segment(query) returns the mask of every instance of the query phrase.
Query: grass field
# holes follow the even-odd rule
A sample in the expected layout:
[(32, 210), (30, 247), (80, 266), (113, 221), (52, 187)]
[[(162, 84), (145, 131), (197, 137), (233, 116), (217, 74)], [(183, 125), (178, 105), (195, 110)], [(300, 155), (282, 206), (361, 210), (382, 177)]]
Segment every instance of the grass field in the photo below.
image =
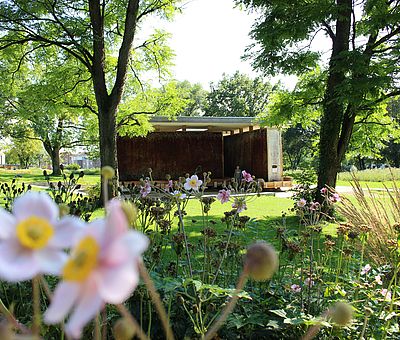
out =
[[(32, 185), (47, 186), (47, 183), (44, 177), (42, 169), (33, 168), (31, 169), (22, 169), (10, 170), (0, 169), (0, 183), (5, 182), (10, 183), (14, 178), (20, 183), (30, 184)], [(100, 179), (99, 170), (93, 170), (84, 170), (85, 175), (83, 178), (79, 179), (79, 183), (84, 187), (94, 185), (99, 182)], [(53, 182), (57, 182), (63, 178), (60, 176), (51, 176), (50, 179)], [(67, 170), (66, 169), (65, 173), (68, 177), (70, 175), (71, 171)], [(79, 173), (79, 170), (74, 172)], [(52, 173), (49, 170), (48, 173)]]

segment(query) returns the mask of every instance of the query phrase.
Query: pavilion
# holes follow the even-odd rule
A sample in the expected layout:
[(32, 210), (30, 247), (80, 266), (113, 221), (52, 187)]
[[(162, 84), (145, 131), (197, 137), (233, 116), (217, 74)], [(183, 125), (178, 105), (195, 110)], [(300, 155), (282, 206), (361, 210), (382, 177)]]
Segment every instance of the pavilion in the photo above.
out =
[(223, 185), (233, 177), (237, 166), (253, 175), (259, 180), (263, 180), (266, 187), (277, 188), (291, 184), (282, 179), (283, 166), (281, 134), (278, 128), (261, 127), (253, 118), (243, 117), (177, 117), (174, 121), (164, 117), (153, 117), (151, 122), (155, 130), (144, 137), (118, 137), (117, 143), (118, 153), (118, 163), (120, 180), (125, 182), (138, 180), (149, 175), (147, 170), (151, 167), (153, 179), (161, 181), (165, 179), (167, 173), (173, 178), (195, 173), (201, 174), (206, 171), (210, 171), (215, 186)]

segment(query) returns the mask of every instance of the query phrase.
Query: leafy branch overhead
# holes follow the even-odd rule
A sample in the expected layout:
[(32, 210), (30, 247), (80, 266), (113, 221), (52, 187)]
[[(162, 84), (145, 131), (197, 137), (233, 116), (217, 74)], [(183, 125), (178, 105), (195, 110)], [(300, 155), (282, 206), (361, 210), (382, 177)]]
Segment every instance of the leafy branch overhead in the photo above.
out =
[[(243, 4), (249, 9), (256, 9), (260, 16), (259, 20), (254, 24), (251, 34), (258, 44), (249, 47), (246, 56), (252, 59), (254, 67), (269, 74), (275, 74), (279, 72), (301, 76), (301, 81), (293, 93), (281, 93), (275, 102), (273, 116), (277, 117), (276, 112), (284, 113), (284, 119), (293, 119), (295, 110), (300, 109), (298, 117), (303, 113), (312, 113), (312, 119), (317, 120), (321, 128), (319, 146), (319, 174), (318, 185), (321, 189), (324, 185), (335, 186), (337, 173), (354, 134), (361, 124), (367, 125), (386, 126), (387, 120), (382, 122), (382, 104), (400, 94), (399, 81), (400, 71), (398, 67), (400, 60), (399, 50), (400, 46), (400, 5), (397, 1), (371, 0), (358, 1), (346, 0), (291, 1), (237, 0), (237, 4)], [(320, 76), (304, 76), (310, 72), (314, 72), (321, 68)], [(316, 114), (321, 111), (320, 119)], [(312, 85), (317, 78), (318, 82)], [(279, 98), (282, 104), (280, 108)]]

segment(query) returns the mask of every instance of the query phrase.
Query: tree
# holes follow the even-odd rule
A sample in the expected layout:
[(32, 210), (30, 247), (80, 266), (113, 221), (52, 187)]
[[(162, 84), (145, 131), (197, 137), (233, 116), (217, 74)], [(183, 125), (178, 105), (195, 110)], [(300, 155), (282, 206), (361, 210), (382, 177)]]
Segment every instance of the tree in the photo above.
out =
[(183, 97), (187, 102), (183, 110), (181, 110), (177, 115), (184, 116), (202, 116), (204, 113), (208, 92), (203, 89), (202, 85), (198, 83), (192, 84), (188, 81), (177, 82), (178, 91), (182, 93)]
[[(53, 175), (60, 175), (60, 150), (64, 148), (72, 148), (78, 146), (86, 146), (96, 143), (95, 135), (91, 133), (92, 129), (87, 129), (85, 124), (88, 120), (87, 116), (89, 111), (77, 104), (83, 97), (87, 104), (90, 96), (90, 89), (87, 84), (90, 79), (86, 74), (86, 80), (81, 79), (83, 72), (76, 74), (76, 70), (71, 64), (71, 60), (59, 60), (57, 55), (48, 50), (45, 55), (39, 54), (31, 55), (30, 61), (16, 62), (15, 53), (3, 53), (4, 58), (0, 62), (0, 76), (6, 81), (2, 83), (2, 93), (0, 97), (0, 106), (2, 113), (0, 120), (1, 132), (3, 136), (10, 137), (14, 139), (28, 139), (41, 141), (52, 162)], [(9, 70), (19, 69), (17, 79)]]
[(323, 82), (322, 114), (320, 127), (319, 152), (318, 187), (335, 186), (337, 174), (351, 138), (356, 123), (365, 123), (374, 112), (376, 107), (389, 98), (400, 95), (397, 80), (400, 71), (398, 65), (400, 56), (398, 52), (400, 45), (400, 2), (390, 0), (364, 0), (356, 2), (352, 0), (319, 0), (315, 1), (263, 0), (237, 0), (237, 2), (262, 14), (252, 29), (252, 36), (261, 47), (257, 50), (255, 44), (247, 56), (253, 58), (253, 66), (271, 75), (280, 72), (299, 75), (308, 70), (312, 70), (323, 63), (323, 50), (316, 51), (317, 45), (312, 43), (316, 36), (324, 33), (331, 43), (331, 54), (324, 70), (325, 75)]
[[(142, 70), (151, 67), (158, 67), (161, 75), (166, 61), (173, 55), (168, 48), (163, 48), (166, 37), (162, 32), (157, 31), (148, 39), (134, 48), (133, 44), (138, 25), (149, 15), (154, 14), (170, 19), (176, 9), (177, 0), (124, 0), (117, 1), (85, 0), (43, 1), (11, 0), (0, 4), (0, 50), (11, 48), (17, 45), (28, 45), (28, 51), (20, 55), (22, 59), (38, 49), (56, 48), (61, 58), (72, 58), (80, 62), (90, 74), (96, 102), (96, 113), (98, 117), (101, 166), (110, 166), (117, 169), (117, 161), (116, 144), (117, 126), (116, 122), (118, 107), (122, 99), (128, 74), (137, 78)], [(112, 194), (116, 193), (116, 180), (112, 188)]]
[(315, 142), (316, 128), (305, 128), (300, 124), (296, 124), (295, 126), (285, 129), (282, 135), (284, 159), (285, 167), (289, 169), (296, 170), (301, 166), (305, 166), (306, 161), (310, 166), (313, 161), (314, 155), (312, 151), (314, 142)]
[[(399, 134), (392, 134), (389, 138), (384, 141), (384, 147), (381, 153), (382, 158), (386, 161), (392, 166), (399, 168), (400, 166), (400, 138)], [(396, 99), (398, 100), (393, 100), (389, 103), (388, 107), (388, 111), (393, 121), (400, 125), (400, 99)]]
[[(283, 135), (284, 143), (284, 154), (293, 160), (298, 160), (298, 156), (302, 156), (300, 150), (306, 147), (303, 140), (308, 140), (308, 148), (313, 151), (318, 145), (317, 136), (320, 131), (321, 117), (323, 108), (324, 86), (327, 73), (318, 68), (301, 76), (293, 91), (282, 88), (277, 89), (271, 96), (270, 102), (267, 113), (259, 118), (269, 124), (281, 126), (290, 126)], [(376, 105), (372, 110), (359, 112), (353, 128), (353, 132), (347, 150), (347, 159), (357, 159), (358, 165), (363, 164), (363, 158), (368, 157), (373, 159), (380, 158), (381, 151), (387, 140), (399, 135), (399, 125), (386, 108), (386, 104), (381, 102), (380, 105)]]
[(40, 142), (35, 140), (29, 139), (14, 139), (8, 147), (6, 154), (6, 159), (9, 164), (19, 164), (22, 169), (27, 169), (35, 163), (40, 157), (42, 153), (43, 148)]
[(205, 110), (205, 115), (210, 116), (229, 117), (227, 116), (244, 117), (253, 117), (265, 113), (268, 105), (268, 98), (272, 89), (270, 84), (266, 82), (261, 78), (252, 79), (245, 75), (238, 72), (231, 76), (224, 74), (222, 79), (216, 84), (211, 83), (211, 90), (207, 97), (207, 102)]

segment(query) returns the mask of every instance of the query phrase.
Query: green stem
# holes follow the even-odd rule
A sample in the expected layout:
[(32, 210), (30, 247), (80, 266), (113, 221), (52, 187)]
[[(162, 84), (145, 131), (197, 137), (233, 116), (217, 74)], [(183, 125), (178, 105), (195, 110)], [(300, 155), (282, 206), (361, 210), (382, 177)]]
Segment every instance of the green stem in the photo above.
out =
[(118, 305), (116, 305), (116, 307), (120, 314), (128, 320), (131, 325), (132, 326), (133, 326), (136, 332), (136, 336), (137, 336), (142, 340), (150, 340), (143, 331), (142, 329), (135, 319), (131, 314), (126, 308), (124, 305), (120, 304)]
[(240, 276), (235, 290), (232, 297), (229, 302), (224, 309), (221, 315), (214, 323), (204, 337), (203, 340), (208, 340), (212, 339), (217, 332), (226, 320), (229, 315), (233, 310), (238, 300), (238, 296), (244, 287), (248, 277), (248, 273), (246, 269), (247, 268), (245, 268)]
[(151, 298), (155, 306), (158, 313), (168, 340), (174, 340), (174, 336), (169, 324), (167, 315), (164, 307), (161, 301), (160, 295), (159, 295), (149, 274), (142, 261), (139, 265), (139, 270), (144, 282), (145, 282)]
[(24, 334), (28, 334), (30, 332), (29, 331), (24, 325), (20, 323), (8, 309), (4, 304), (1, 298), (0, 299), (0, 314), (3, 314), (4, 316), (11, 325), (15, 328), (19, 330)]
[(33, 325), (32, 330), (33, 334), (39, 337), (40, 333), (41, 323), (40, 299), (40, 294), (39, 279), (40, 278), (36, 277), (32, 279), (33, 300)]

